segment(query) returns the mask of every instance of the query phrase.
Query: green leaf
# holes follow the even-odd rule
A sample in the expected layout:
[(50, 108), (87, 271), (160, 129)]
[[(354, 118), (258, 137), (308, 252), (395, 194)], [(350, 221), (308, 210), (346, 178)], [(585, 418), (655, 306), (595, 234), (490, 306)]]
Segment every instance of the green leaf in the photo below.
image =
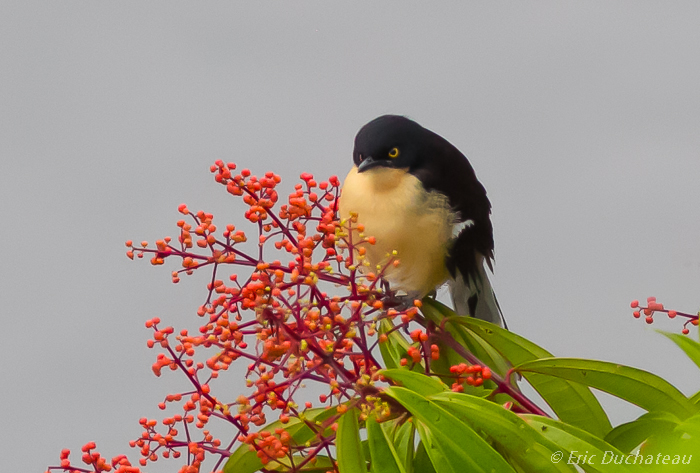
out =
[[(387, 368), (394, 369), (402, 368), (400, 359), (408, 357), (407, 352), (410, 344), (398, 330), (393, 330), (395, 326), (390, 319), (385, 318), (380, 321), (379, 326), (379, 335), (385, 334), (388, 337), (386, 341), (378, 344), (382, 358)], [(412, 369), (416, 371), (425, 372), (422, 362), (414, 365)]]
[(413, 465), (414, 473), (436, 473), (433, 465), (429, 458), (423, 442), (421, 441), (418, 446), (415, 455)]
[[(377, 423), (383, 431), (383, 435), (392, 443), (394, 448), (400, 457), (398, 460), (407, 473), (413, 473), (412, 468), (412, 464), (414, 455), (415, 435), (415, 429), (412, 423), (406, 421), (405, 417), (401, 417)], [(368, 436), (369, 434), (369, 426), (368, 428)]]
[(640, 457), (644, 458), (649, 465), (654, 465), (652, 470), (644, 470), (656, 473), (698, 473), (697, 460), (700, 456), (700, 414), (691, 417), (678, 425), (670, 432), (666, 430), (653, 435), (643, 443), (639, 450)]
[[(446, 324), (445, 328), (452, 336), (459, 343), (495, 373), (504, 376), (512, 366), (504, 357), (487, 342), (470, 331), (458, 324)], [(423, 300), (421, 312), (430, 320), (440, 326), (443, 320), (458, 316), (453, 310), (436, 300), (426, 296)], [(449, 373), (450, 366), (465, 362), (464, 358), (447, 345), (439, 342), (441, 358), (431, 363), (434, 372), (438, 365), (442, 372)], [(452, 384), (449, 380), (445, 379), (445, 384)]]
[(340, 417), (338, 421), (338, 428), (336, 434), (336, 445), (338, 466), (340, 473), (367, 473), (366, 463), (359, 433), (359, 424), (358, 422), (359, 410), (355, 408), (349, 410)]
[(396, 400), (413, 415), (415, 424), (436, 473), (461, 473), (466, 471), (476, 473), (496, 472), (503, 473), (514, 471), (503, 458), (480, 436), (466, 423), (451, 414), (441, 406), (421, 395), (405, 388), (399, 387), (390, 387), (384, 389), (383, 393)]
[(444, 392), (429, 397), (432, 401), (457, 417), (466, 422), (476, 431), (484, 434), (509, 461), (511, 465), (519, 467), (521, 471), (554, 472), (576, 472), (575, 468), (565, 463), (552, 462), (552, 457), (559, 449), (556, 444), (544, 437), (538, 432), (530, 427), (521, 417), (497, 404), (480, 398), (461, 393)]
[[(317, 455), (315, 457), (301, 468), (294, 471), (306, 473), (325, 473), (334, 468), (334, 461), (327, 456)], [(270, 471), (278, 471), (286, 473), (290, 470), (289, 466), (285, 465), (280, 465)], [(302, 463), (307, 458), (299, 455), (294, 455), (294, 464), (297, 465)], [(265, 466), (269, 468), (269, 465)]]
[(676, 427), (676, 430), (687, 434), (692, 437), (698, 441), (698, 445), (700, 448), (700, 414), (697, 414), (687, 419)]
[[(537, 373), (523, 373), (524, 377), (541, 396), (561, 420), (584, 429), (595, 435), (602, 437), (613, 428), (605, 412), (597, 399), (587, 387), (570, 381), (541, 375)], [(552, 357), (551, 353), (528, 340), (509, 331), (487, 322), (469, 317), (458, 317), (450, 319), (450, 323), (458, 324), (469, 330), (475, 337), (479, 337), (486, 341), (515, 366), (533, 360)]]
[(373, 473), (406, 473), (403, 461), (404, 455), (398, 450), (392, 439), (377, 421), (372, 416), (366, 420), (367, 436), (370, 452), (370, 471)]
[(559, 461), (572, 465), (576, 464), (586, 472), (607, 473), (636, 472), (636, 469), (624, 464), (615, 464), (614, 458), (621, 459), (627, 455), (606, 442), (581, 429), (559, 421), (536, 415), (526, 414), (521, 417), (532, 427), (560, 447), (562, 454)]
[(608, 362), (570, 358), (548, 358), (521, 364), (514, 369), (518, 372), (526, 373), (533, 372), (565, 379), (596, 388), (639, 406), (648, 411), (661, 411), (673, 413), (681, 420), (686, 418), (698, 411), (698, 407), (693, 405), (678, 389), (660, 377), (648, 372), (634, 368)]
[[(491, 368), (492, 371), (504, 377), (512, 367), (511, 362), (500, 353), (484, 339), (478, 336), (472, 331), (458, 324), (451, 323), (446, 325), (450, 332), (453, 328), (455, 333), (458, 333), (463, 344), (470, 352), (482, 362)], [(459, 342), (460, 339), (455, 337)]]
[(438, 379), (434, 377), (404, 369), (389, 369), (380, 371), (381, 375), (394, 381), (404, 387), (420, 394), (426, 396), (444, 391), (449, 388)]
[(690, 399), (690, 402), (696, 405), (700, 404), (700, 391), (699, 391), (693, 395)]
[[(264, 427), (261, 431), (274, 432), (277, 428), (282, 428), (287, 431), (293, 440), (293, 445), (302, 445), (314, 438), (317, 434), (321, 423), (336, 413), (335, 409), (316, 408), (304, 411), (299, 417), (290, 418), (289, 422), (285, 424), (279, 421), (274, 422)], [(224, 473), (252, 473), (258, 471), (264, 467), (258, 456), (256, 451), (251, 451), (248, 444), (241, 444), (231, 455), (227, 461), (223, 469)], [(276, 466), (268, 464), (267, 468), (274, 469)], [(316, 425), (316, 428), (312, 429), (308, 424)]]
[(365, 458), (368, 462), (371, 455), (370, 448), (368, 440), (362, 440), (361, 443), (363, 458)]
[(667, 412), (648, 412), (632, 422), (625, 423), (616, 427), (606, 435), (604, 440), (624, 452), (630, 452), (654, 434), (666, 432), (671, 432), (680, 422), (678, 418), (672, 414)]
[(412, 473), (415, 439), (415, 428), (413, 424), (409, 422), (405, 422), (404, 419), (396, 419), (390, 422), (385, 422), (380, 424), (386, 434), (391, 436), (393, 442), (398, 452), (403, 455), (402, 462), (406, 469), (407, 473)]
[(690, 359), (700, 368), (700, 343), (697, 342), (684, 335), (661, 331), (657, 331), (670, 339), (685, 352)]

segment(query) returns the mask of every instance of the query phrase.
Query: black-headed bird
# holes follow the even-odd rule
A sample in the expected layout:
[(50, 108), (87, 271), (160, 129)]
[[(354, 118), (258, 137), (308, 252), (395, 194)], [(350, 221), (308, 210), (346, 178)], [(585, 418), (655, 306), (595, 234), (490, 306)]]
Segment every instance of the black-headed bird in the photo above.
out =
[[(447, 281), (456, 312), (461, 315), (470, 315), (505, 327), (505, 323), (483, 264), (492, 269), (494, 246), (492, 224), (490, 220), (491, 205), (484, 188), (467, 159), (457, 148), (440, 136), (404, 116), (384, 115), (373, 120), (361, 128), (355, 139), (353, 155), (354, 166), (345, 179), (339, 202), (340, 216), (345, 219), (356, 213), (358, 223), (364, 225), (364, 235), (376, 237), (376, 245), (365, 245), (365, 261), (373, 271), (379, 266), (385, 268), (383, 276), (393, 291), (404, 291), (409, 298), (423, 298)], [(393, 258), (398, 259), (398, 265), (387, 264)]]

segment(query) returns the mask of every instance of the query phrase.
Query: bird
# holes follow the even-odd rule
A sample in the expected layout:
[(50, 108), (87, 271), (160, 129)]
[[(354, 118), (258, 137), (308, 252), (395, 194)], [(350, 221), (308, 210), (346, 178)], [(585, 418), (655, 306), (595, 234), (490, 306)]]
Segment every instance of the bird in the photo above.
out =
[[(374, 237), (375, 245), (357, 243), (364, 248), (364, 262), (370, 269), (383, 268), (382, 276), (388, 283), (391, 290), (413, 300), (423, 298), (447, 283), (456, 314), (475, 317), (507, 328), (485, 268), (493, 271), (494, 244), (490, 202), (469, 161), (458, 149), (444, 138), (402, 115), (383, 115), (369, 122), (360, 129), (354, 140), (353, 166), (344, 180), (338, 204), (341, 219), (353, 218), (364, 227), (363, 234)], [(398, 265), (388, 264), (397, 259)]]

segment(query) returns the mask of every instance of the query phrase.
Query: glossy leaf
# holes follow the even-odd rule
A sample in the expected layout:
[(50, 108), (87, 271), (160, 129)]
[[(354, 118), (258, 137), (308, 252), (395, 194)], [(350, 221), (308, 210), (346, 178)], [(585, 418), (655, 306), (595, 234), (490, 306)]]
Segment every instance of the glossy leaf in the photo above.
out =
[(689, 398), (690, 402), (696, 405), (700, 404), (700, 391), (699, 391)]
[[(334, 463), (328, 456), (318, 455), (302, 467), (296, 470), (300, 473), (325, 473), (330, 470), (332, 471), (334, 467)], [(297, 465), (301, 464), (306, 458), (295, 454), (294, 459), (294, 464)], [(272, 471), (279, 471), (285, 473), (289, 471), (289, 466), (280, 465)], [(269, 468), (268, 464), (265, 468)]]
[(414, 473), (436, 473), (435, 469), (428, 455), (423, 442), (421, 441), (418, 445), (415, 455), (413, 466)]
[(612, 445), (624, 452), (630, 452), (654, 434), (670, 432), (679, 424), (678, 418), (672, 414), (665, 412), (648, 412), (632, 422), (625, 423), (616, 427), (606, 435), (605, 440)]
[(700, 414), (697, 414), (687, 419), (676, 427), (676, 430), (687, 434), (695, 439), (698, 443), (698, 447), (700, 447)]
[(574, 381), (595, 388), (613, 395), (639, 406), (648, 411), (660, 411), (669, 412), (683, 419), (688, 417), (699, 410), (678, 389), (660, 377), (648, 372), (634, 368), (608, 362), (570, 358), (551, 358), (529, 362), (516, 367), (516, 371), (524, 373), (537, 373)]
[(615, 464), (612, 458), (626, 457), (626, 454), (599, 438), (581, 429), (559, 421), (540, 416), (527, 414), (522, 416), (525, 421), (542, 435), (550, 440), (560, 447), (562, 454), (559, 461), (569, 464), (576, 464), (586, 472), (607, 473), (632, 473), (639, 470), (624, 464)]
[(414, 456), (415, 434), (415, 428), (412, 423), (403, 421), (402, 419), (396, 419), (391, 422), (385, 422), (380, 424), (386, 435), (391, 438), (397, 450), (402, 457), (401, 461), (405, 467), (407, 473), (412, 473), (412, 464)]
[(407, 473), (404, 465), (404, 461), (400, 452), (390, 436), (374, 418), (371, 417), (366, 420), (367, 436), (370, 452), (370, 471), (373, 473)]
[(640, 455), (652, 461), (648, 463), (658, 465), (650, 471), (654, 473), (698, 473), (697, 460), (700, 456), (700, 415), (695, 415), (676, 426), (671, 432), (667, 431), (656, 433), (643, 443), (639, 450)]
[(461, 473), (465, 471), (477, 473), (495, 472), (504, 473), (514, 471), (498, 452), (494, 449), (466, 423), (453, 415), (439, 405), (424, 396), (402, 387), (389, 387), (382, 392), (397, 401), (413, 415), (414, 422), (433, 466), (437, 473)]
[[(458, 324), (445, 324), (445, 329), (451, 334), (456, 341), (465, 347), (477, 358), (494, 372), (504, 376), (512, 366), (500, 353), (481, 337), (475, 336), (473, 332)], [(437, 325), (440, 325), (445, 318), (458, 317), (455, 312), (443, 304), (431, 298), (423, 298), (423, 304), (421, 311), (426, 317)], [(444, 360), (443, 371), (448, 372), (450, 366), (467, 361), (446, 345), (439, 342), (441, 357), (438, 361), (438, 364)], [(444, 381), (449, 385), (450, 381)]]
[(435, 377), (403, 369), (394, 369), (392, 370), (382, 370), (380, 374), (406, 388), (425, 396), (445, 391), (448, 387)]
[(368, 462), (371, 456), (371, 455), (369, 443), (366, 439), (361, 441), (361, 445), (363, 457), (364, 457)]
[(350, 409), (338, 419), (338, 428), (336, 434), (336, 445), (338, 466), (340, 473), (367, 473), (366, 462), (360, 438), (358, 417), (359, 413), (359, 409)]
[[(547, 403), (561, 420), (584, 429), (595, 435), (602, 437), (612, 429), (610, 422), (600, 403), (588, 387), (565, 380), (551, 377), (532, 372), (522, 374)], [(461, 325), (469, 330), (475, 336), (482, 338), (497, 350), (514, 365), (552, 356), (549, 352), (528, 340), (507, 330), (490, 323), (469, 317), (456, 317), (449, 322)]]
[(552, 462), (552, 457), (559, 449), (557, 445), (532, 428), (518, 415), (493, 402), (462, 393), (444, 392), (429, 397), (433, 402), (467, 423), (476, 431), (482, 432), (510, 462), (514, 466), (518, 466), (522, 471), (553, 472), (576, 472), (575, 468), (565, 462), (561, 463)]

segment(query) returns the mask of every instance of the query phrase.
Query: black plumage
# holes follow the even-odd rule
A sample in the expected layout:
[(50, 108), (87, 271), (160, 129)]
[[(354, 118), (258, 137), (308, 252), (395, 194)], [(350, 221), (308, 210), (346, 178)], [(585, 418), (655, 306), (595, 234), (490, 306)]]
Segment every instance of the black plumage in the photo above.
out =
[[(356, 137), (353, 158), (358, 175), (371, 174), (373, 168), (388, 168), (403, 170), (417, 179), (422, 187), (424, 196), (442, 195), (446, 198), (450, 211), (445, 213), (445, 218), (453, 221), (443, 223), (455, 233), (442, 244), (446, 245), (446, 260), (442, 262), (449, 272), (452, 296), (456, 306), (472, 315), (502, 324), (502, 317), (483, 267), (484, 262), (491, 268), (494, 254), (493, 230), (490, 218), (491, 204), (469, 161), (457, 148), (440, 136), (406, 117), (395, 115), (384, 115), (373, 120), (361, 128)], [(373, 193), (363, 190), (367, 196), (366, 213), (372, 212), (371, 199), (387, 198), (380, 193)], [(482, 309), (483, 314), (479, 314), (478, 307), (484, 307), (485, 298), (492, 299), (491, 307)], [(362, 211), (358, 217), (362, 224)], [(424, 238), (422, 234), (414, 238)], [(386, 215), (387, 220), (393, 215)]]

